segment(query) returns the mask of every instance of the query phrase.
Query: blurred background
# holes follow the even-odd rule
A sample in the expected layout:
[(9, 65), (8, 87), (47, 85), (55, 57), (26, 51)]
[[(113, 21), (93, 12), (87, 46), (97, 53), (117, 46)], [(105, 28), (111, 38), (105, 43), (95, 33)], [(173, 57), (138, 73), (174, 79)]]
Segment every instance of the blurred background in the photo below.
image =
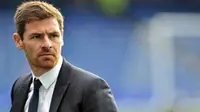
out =
[[(200, 105), (200, 43), (200, 0), (45, 0), (47, 1), (60, 9), (65, 18), (64, 40), (65, 44), (63, 50), (63, 56), (70, 62), (75, 65), (92, 72), (104, 78), (109, 84), (114, 95), (120, 112), (200, 112)], [(0, 112), (8, 112), (11, 105), (10, 96), (11, 87), (16, 78), (29, 72), (30, 70), (25, 57), (23, 53), (16, 49), (12, 36), (15, 31), (13, 18), (16, 8), (23, 0), (5, 0), (0, 2), (0, 80)]]

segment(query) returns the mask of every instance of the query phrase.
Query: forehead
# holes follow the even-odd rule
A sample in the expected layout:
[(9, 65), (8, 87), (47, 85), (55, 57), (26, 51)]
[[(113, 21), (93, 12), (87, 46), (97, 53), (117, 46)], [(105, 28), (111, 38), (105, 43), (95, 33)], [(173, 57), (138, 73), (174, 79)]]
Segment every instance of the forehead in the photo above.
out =
[(47, 18), (47, 19), (32, 21), (28, 22), (25, 26), (25, 32), (23, 33), (28, 34), (34, 33), (49, 32), (53, 32), (57, 31), (55, 32), (60, 32), (60, 28), (58, 22), (55, 18)]

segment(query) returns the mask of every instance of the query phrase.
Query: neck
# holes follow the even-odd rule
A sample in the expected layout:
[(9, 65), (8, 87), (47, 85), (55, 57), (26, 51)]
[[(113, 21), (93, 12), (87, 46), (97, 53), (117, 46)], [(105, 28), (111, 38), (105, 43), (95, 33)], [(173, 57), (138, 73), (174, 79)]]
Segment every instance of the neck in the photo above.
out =
[(33, 73), (36, 77), (40, 77), (41, 76), (45, 73), (49, 71), (49, 70), (53, 68), (43, 68), (31, 67)]

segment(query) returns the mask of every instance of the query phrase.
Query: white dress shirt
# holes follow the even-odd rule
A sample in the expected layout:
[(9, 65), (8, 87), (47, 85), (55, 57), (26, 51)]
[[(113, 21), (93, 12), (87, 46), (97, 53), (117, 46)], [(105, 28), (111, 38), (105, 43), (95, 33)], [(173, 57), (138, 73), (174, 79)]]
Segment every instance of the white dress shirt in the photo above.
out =
[[(35, 77), (32, 71), (32, 75), (34, 81), (34, 78), (39, 79), (42, 84), (42, 85), (39, 90), (39, 97), (38, 108), (38, 112), (49, 112), (51, 101), (53, 93), (57, 79), (58, 75), (62, 65), (63, 59), (61, 55), (59, 59), (59, 60), (56, 66), (47, 72), (43, 74), (39, 77)], [(29, 105), (31, 97), (32, 97), (34, 85), (32, 80), (32, 83), (31, 83), (28, 95), (28, 99), (27, 100), (24, 108), (24, 112), (28, 112)]]

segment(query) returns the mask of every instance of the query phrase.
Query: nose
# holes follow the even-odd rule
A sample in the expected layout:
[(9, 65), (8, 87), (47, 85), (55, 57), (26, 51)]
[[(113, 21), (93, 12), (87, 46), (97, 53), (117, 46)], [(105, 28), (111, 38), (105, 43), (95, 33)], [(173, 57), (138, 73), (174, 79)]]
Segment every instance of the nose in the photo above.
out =
[(52, 44), (50, 38), (49, 40), (48, 36), (45, 36), (43, 39), (43, 41), (41, 45), (41, 48), (46, 50), (50, 50), (48, 49), (52, 48)]

